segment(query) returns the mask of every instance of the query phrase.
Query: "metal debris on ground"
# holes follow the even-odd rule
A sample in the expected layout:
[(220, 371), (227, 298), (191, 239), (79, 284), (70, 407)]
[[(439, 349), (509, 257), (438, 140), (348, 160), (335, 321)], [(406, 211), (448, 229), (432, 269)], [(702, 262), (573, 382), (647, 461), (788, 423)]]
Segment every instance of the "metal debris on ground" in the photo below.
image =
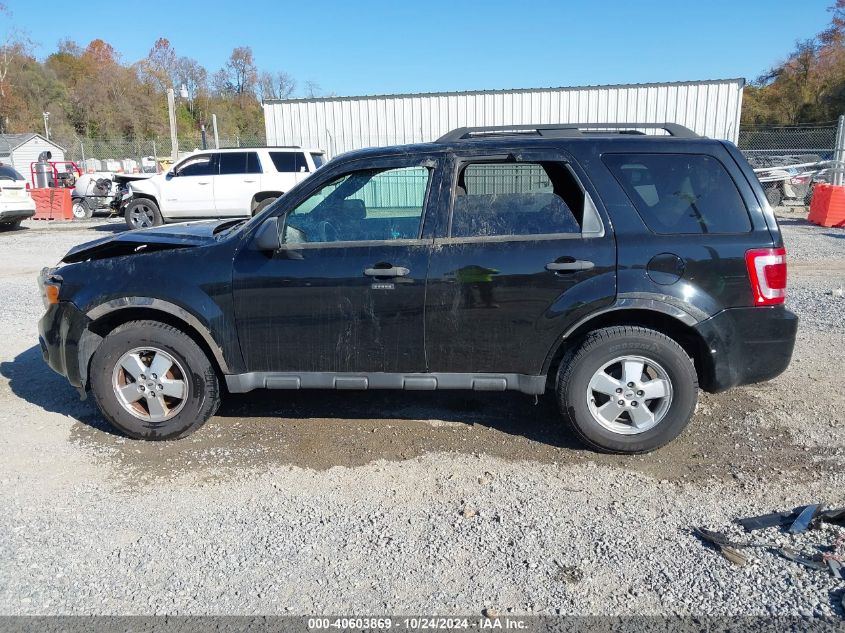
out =
[(788, 533), (797, 534), (803, 532), (807, 529), (821, 506), (817, 504), (805, 506), (798, 516), (788, 529)]
[[(774, 543), (742, 543), (730, 540), (726, 534), (698, 527), (693, 529), (694, 534), (704, 541), (716, 547), (724, 557), (738, 565), (745, 565), (748, 561), (748, 557), (740, 551), (741, 548), (760, 547), (766, 548), (789, 560), (811, 569), (819, 571), (827, 571), (835, 578), (845, 581), (845, 554), (840, 554), (839, 550), (845, 546), (845, 534), (839, 536), (829, 547), (829, 551), (822, 554), (806, 555), (789, 547), (783, 547)], [(817, 528), (822, 521), (845, 526), (845, 508), (823, 510), (823, 504), (811, 504), (786, 512), (776, 512), (764, 515), (737, 519), (736, 522), (748, 532), (773, 527), (785, 527), (788, 534), (801, 534), (811, 527)]]
[(794, 525), (805, 511), (812, 507), (816, 509), (810, 519), (810, 524), (815, 519), (826, 522), (845, 525), (845, 508), (832, 509), (819, 511), (822, 506), (818, 504), (813, 504), (796, 508), (791, 511), (781, 512), (776, 512), (758, 516), (737, 519), (736, 522), (749, 532), (751, 531), (790, 524)]
[(735, 521), (747, 531), (751, 531), (784, 525), (795, 521), (800, 513), (801, 508), (787, 512), (780, 512), (757, 516), (738, 519)]
[(775, 550), (781, 555), (786, 558), (811, 569), (818, 570), (826, 570), (827, 566), (821, 560), (817, 560), (814, 558), (807, 557), (800, 553), (788, 547), (783, 547)]
[(727, 536), (722, 533), (711, 531), (704, 528), (694, 528), (694, 533), (702, 540), (715, 546), (726, 559), (739, 566), (744, 566), (748, 561), (748, 557), (737, 549), (737, 547), (743, 547), (746, 545), (731, 542), (727, 538)]

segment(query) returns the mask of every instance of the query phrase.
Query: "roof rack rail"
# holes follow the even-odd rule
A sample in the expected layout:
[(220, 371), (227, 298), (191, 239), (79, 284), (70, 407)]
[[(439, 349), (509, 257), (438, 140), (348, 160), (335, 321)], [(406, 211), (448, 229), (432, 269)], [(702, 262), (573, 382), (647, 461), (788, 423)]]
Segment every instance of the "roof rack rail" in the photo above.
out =
[(228, 150), (247, 149), (302, 149), (302, 147), (298, 145), (240, 145), (235, 147), (230, 147), (210, 148), (202, 151), (214, 151), (218, 149), (222, 150), (224, 149)]
[(678, 138), (702, 138), (689, 128), (673, 123), (593, 123), (518, 125), (475, 127), (463, 127), (455, 129), (440, 137), (434, 142), (443, 143), (482, 137), (519, 135), (529, 133), (534, 133), (542, 137), (552, 138), (573, 137), (583, 136), (585, 132), (615, 132), (619, 134), (645, 134), (639, 130), (647, 129), (664, 130), (668, 135)]

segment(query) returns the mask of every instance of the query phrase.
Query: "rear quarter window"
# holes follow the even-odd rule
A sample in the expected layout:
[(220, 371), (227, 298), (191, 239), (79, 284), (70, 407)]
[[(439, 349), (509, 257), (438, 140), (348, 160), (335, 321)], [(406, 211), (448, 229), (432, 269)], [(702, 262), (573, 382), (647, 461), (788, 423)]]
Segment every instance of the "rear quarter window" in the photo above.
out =
[(602, 160), (625, 191), (648, 228), (657, 234), (721, 234), (746, 233), (752, 229), (747, 208), (733, 179), (720, 161), (711, 156), (699, 154), (662, 154), (604, 154)]

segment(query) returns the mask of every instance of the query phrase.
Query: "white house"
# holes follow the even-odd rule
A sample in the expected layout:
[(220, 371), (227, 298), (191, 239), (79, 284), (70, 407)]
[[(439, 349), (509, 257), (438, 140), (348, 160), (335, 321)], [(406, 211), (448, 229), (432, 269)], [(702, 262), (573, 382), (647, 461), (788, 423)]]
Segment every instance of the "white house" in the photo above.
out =
[(26, 178), (30, 180), (31, 168), (31, 163), (38, 161), (38, 155), (47, 150), (51, 152), (53, 161), (65, 161), (65, 149), (57, 144), (36, 133), (25, 133), (23, 134), (0, 134), (0, 163), (10, 164)]

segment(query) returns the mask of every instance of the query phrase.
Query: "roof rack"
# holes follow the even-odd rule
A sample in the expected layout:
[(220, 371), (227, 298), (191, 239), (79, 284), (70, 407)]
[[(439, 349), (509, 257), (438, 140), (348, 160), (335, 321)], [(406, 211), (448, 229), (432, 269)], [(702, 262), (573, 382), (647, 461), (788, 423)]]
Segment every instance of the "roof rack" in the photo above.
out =
[(702, 138), (689, 128), (673, 123), (579, 123), (573, 124), (510, 125), (506, 126), (464, 127), (455, 129), (437, 139), (436, 143), (443, 143), (476, 138), (533, 134), (547, 138), (558, 138), (583, 136), (587, 133), (594, 132), (613, 132), (619, 134), (644, 135), (643, 129), (664, 130), (670, 136), (678, 138)]

